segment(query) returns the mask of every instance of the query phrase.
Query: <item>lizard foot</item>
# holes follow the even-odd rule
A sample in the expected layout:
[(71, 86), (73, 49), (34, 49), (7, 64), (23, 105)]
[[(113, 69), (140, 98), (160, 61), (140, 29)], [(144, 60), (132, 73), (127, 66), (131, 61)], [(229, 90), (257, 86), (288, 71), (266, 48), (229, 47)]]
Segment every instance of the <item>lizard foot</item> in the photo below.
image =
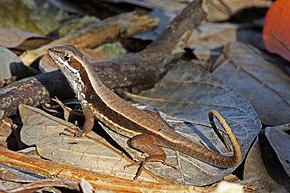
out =
[(143, 170), (145, 165), (148, 161), (144, 160), (145, 161), (138, 161), (125, 166), (124, 169), (129, 168), (127, 167), (138, 166), (138, 169), (136, 174), (134, 178), (133, 179), (133, 180), (137, 180), (138, 178), (141, 174)]

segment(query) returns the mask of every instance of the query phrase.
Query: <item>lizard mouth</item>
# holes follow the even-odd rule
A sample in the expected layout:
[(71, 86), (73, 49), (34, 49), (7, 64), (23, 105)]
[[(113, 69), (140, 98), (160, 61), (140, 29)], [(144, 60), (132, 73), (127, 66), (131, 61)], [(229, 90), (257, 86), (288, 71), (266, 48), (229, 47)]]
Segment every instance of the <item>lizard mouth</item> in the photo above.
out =
[(65, 61), (64, 62), (60, 56), (62, 54), (54, 48), (52, 47), (53, 48), (48, 48), (48, 49), (47, 51), (51, 59), (58, 65), (62, 65), (66, 62)]

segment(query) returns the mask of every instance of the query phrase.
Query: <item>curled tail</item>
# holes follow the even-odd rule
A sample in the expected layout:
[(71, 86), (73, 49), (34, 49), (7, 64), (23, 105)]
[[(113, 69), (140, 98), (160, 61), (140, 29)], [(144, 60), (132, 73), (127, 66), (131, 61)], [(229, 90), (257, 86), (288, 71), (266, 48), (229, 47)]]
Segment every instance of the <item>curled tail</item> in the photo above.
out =
[[(236, 138), (228, 124), (226, 122), (224, 118), (215, 110), (211, 110), (208, 114), (209, 119), (213, 129), (223, 143), (224, 143), (228, 150), (230, 150), (230, 148), (218, 130), (214, 121), (214, 117), (216, 117), (216, 118), (224, 129), (228, 137), (233, 149), (234, 155), (232, 156), (228, 156), (220, 155), (222, 154), (216, 152), (212, 157), (211, 155), (207, 161), (210, 163), (214, 162), (215, 165), (223, 167), (234, 167), (240, 163), (242, 159), (242, 154), (240, 146)], [(212, 159), (210, 157), (214, 158)]]

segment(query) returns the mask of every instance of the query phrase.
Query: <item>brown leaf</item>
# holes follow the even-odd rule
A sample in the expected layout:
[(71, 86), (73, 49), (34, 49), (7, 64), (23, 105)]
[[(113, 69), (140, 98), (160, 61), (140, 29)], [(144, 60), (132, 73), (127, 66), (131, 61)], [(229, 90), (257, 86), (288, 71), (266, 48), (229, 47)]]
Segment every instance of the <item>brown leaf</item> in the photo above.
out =
[(266, 130), (265, 134), (272, 147), (275, 151), (277, 155), (277, 156), (281, 163), (286, 173), (290, 176), (290, 150), (289, 152), (290, 146), (290, 136), (284, 132), (274, 127), (267, 127)]
[[(253, 140), (259, 132), (261, 126), (256, 114), (250, 104), (242, 97), (210, 74), (186, 62), (178, 61), (175, 65), (158, 84), (154, 88), (147, 91), (143, 91), (140, 96), (128, 94), (132, 99), (139, 101), (148, 103), (157, 109), (170, 115), (170, 116), (163, 115), (166, 119), (175, 129), (178, 133), (182, 134), (199, 144), (207, 146), (211, 149), (219, 151), (228, 156), (229, 153), (214, 133), (208, 121), (208, 111), (214, 109), (220, 112), (231, 127), (241, 146), (244, 157)], [(152, 167), (155, 165), (147, 163), (146, 167), (152, 170), (158, 170), (162, 177), (187, 184), (202, 185), (210, 184), (219, 180), (234, 170), (234, 168), (224, 169), (219, 168), (180, 153), (181, 173), (169, 167)], [(171, 150), (166, 150), (169, 163), (176, 165), (176, 152)]]
[(262, 122), (267, 125), (278, 125), (290, 122), (290, 78), (274, 61), (271, 63), (265, 59), (263, 55), (256, 49), (241, 43), (231, 43), (225, 47), (222, 55), (217, 59), (213, 65), (212, 70), (215, 75), (241, 93), (245, 97), (247, 98), (254, 107)]

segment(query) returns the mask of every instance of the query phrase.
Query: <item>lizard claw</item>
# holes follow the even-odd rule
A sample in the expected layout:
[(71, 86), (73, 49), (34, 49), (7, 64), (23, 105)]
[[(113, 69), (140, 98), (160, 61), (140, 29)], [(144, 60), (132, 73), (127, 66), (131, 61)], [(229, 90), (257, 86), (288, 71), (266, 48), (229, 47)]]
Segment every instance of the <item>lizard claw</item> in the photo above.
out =
[[(63, 136), (61, 135), (67, 136), (71, 136), (72, 134), (71, 130), (70, 132), (66, 127), (62, 132), (59, 133), (59, 136)], [(74, 135), (74, 134), (73, 133), (73, 135)]]
[(138, 178), (141, 174), (143, 170), (145, 165), (147, 162), (146, 160), (142, 161), (138, 161), (125, 166), (124, 169), (125, 169), (132, 166), (139, 166), (137, 170), (137, 172), (134, 178), (133, 179), (133, 180), (137, 180)]
[(137, 161), (135, 162), (124, 166), (124, 169), (126, 169), (133, 166), (141, 166), (139, 165), (143, 162), (141, 161)]
[(59, 135), (64, 135), (68, 136), (72, 135), (77, 138), (79, 137), (83, 137), (85, 135), (81, 129), (77, 126), (75, 126), (74, 129), (78, 131), (74, 132), (70, 130), (67, 128), (64, 129), (64, 131), (59, 133)]

